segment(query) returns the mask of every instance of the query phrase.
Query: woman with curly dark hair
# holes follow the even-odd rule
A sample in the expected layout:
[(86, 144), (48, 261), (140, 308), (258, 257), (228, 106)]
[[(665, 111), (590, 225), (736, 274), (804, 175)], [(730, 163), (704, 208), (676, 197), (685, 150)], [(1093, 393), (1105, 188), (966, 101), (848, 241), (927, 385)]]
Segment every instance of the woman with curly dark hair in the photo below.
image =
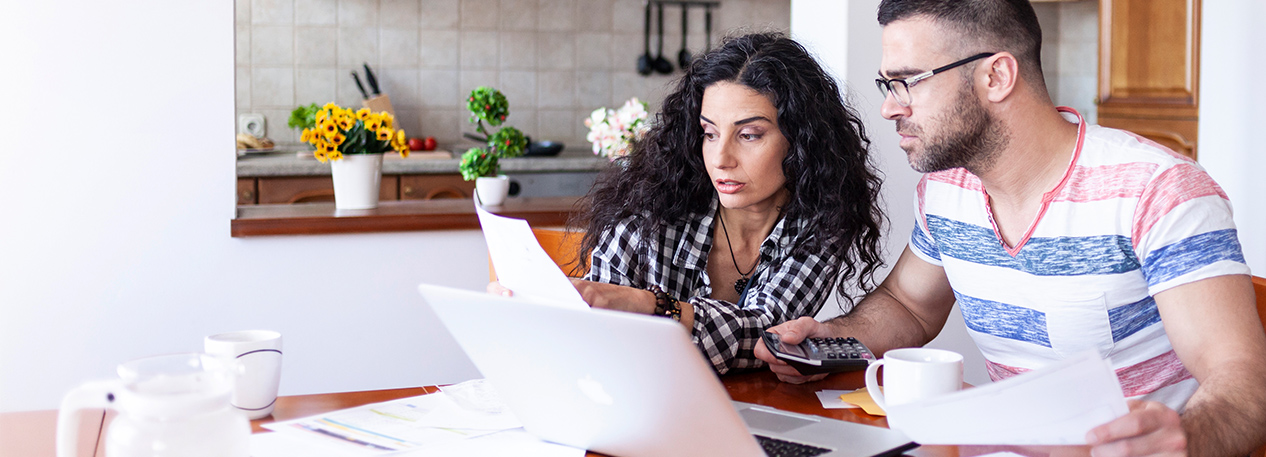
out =
[(729, 38), (719, 47), (692, 62), (664, 103), (645, 138), (635, 144), (623, 167), (613, 167), (600, 176), (587, 197), (586, 210), (572, 226), (587, 226), (581, 252), (591, 252), (586, 278), (572, 280), (590, 306), (671, 317), (691, 329), (695, 341), (718, 373), (763, 366), (752, 352), (764, 329), (801, 316), (815, 316), (835, 288), (844, 300), (843, 311), (851, 311), (850, 283), (863, 292), (873, 289), (873, 272), (882, 262), (878, 244), (884, 216), (878, 204), (880, 179), (868, 160), (868, 140), (858, 117), (842, 100), (837, 85), (801, 45), (779, 33), (761, 33)]

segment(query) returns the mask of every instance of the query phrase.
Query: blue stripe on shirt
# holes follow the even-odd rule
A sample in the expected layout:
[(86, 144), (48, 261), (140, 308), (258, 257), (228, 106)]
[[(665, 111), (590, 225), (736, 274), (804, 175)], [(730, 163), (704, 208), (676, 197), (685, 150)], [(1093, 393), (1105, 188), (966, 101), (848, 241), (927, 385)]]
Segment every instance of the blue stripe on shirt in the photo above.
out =
[(911, 235), (911, 245), (925, 255), (936, 260), (940, 261), (940, 253), (934, 241), (921, 230), (917, 221)]
[(1030, 238), (1015, 257), (1008, 254), (992, 229), (965, 223), (937, 216), (928, 215), (928, 227), (943, 255), (978, 264), (1012, 269), (1039, 276), (1073, 276), (1107, 274), (1116, 274), (1136, 270), (1140, 266), (1129, 237), (1117, 235), (1070, 237)]
[(1141, 330), (1161, 321), (1157, 306), (1153, 297), (1148, 296), (1141, 301), (1114, 308), (1108, 311), (1113, 340), (1117, 342)]
[(1235, 229), (1224, 229), (1192, 236), (1155, 250), (1149, 254), (1143, 266), (1143, 272), (1148, 282), (1149, 287), (1162, 283), (1207, 266), (1216, 262), (1228, 260), (1241, 263), (1245, 262)]
[(1044, 313), (1031, 309), (964, 295), (954, 291), (967, 327), (978, 332), (1004, 338), (1031, 343), (1047, 347), (1051, 347)]

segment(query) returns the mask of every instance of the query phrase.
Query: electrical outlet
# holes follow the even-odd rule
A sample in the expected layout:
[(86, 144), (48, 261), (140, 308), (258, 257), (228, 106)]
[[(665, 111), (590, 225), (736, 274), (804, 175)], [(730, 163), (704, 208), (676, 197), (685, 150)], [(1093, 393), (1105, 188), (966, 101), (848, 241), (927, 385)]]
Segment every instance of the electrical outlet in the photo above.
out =
[(246, 133), (254, 136), (258, 138), (266, 138), (266, 132), (267, 132), (264, 115), (256, 113), (239, 114), (238, 123), (238, 133)]

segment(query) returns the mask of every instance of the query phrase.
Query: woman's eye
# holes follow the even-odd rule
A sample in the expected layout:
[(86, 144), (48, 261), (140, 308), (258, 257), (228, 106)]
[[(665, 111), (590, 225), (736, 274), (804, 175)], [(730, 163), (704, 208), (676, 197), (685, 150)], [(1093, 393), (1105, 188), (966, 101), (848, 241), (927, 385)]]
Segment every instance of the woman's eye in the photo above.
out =
[(761, 138), (761, 134), (751, 133), (743, 133), (738, 136), (742, 139), (748, 141), (752, 141), (757, 140)]
[(708, 132), (704, 132), (703, 137), (705, 140), (709, 140), (710, 141), (715, 139), (716, 135), (715, 133)]

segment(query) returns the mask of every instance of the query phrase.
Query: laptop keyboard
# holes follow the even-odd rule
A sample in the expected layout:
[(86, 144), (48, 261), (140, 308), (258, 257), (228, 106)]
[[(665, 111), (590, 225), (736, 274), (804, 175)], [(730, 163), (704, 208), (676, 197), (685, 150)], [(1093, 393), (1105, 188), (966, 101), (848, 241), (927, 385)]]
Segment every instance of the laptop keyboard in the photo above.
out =
[(827, 449), (786, 441), (758, 435), (754, 435), (768, 457), (811, 457), (831, 452)]

